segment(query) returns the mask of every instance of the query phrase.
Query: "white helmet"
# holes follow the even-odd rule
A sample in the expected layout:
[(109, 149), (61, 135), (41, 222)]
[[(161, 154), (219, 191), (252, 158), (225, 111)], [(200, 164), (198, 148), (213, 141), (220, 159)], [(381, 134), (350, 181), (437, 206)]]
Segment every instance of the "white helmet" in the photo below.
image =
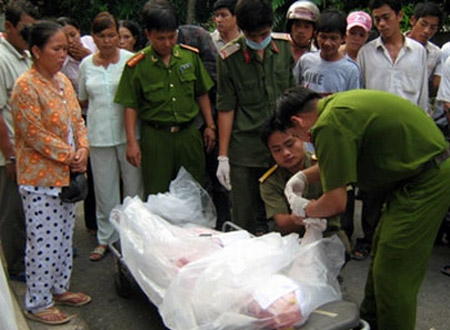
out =
[(305, 0), (301, 0), (293, 3), (289, 8), (286, 15), (286, 21), (299, 19), (314, 22), (319, 18), (320, 12), (319, 8), (313, 3), (309, 1)]

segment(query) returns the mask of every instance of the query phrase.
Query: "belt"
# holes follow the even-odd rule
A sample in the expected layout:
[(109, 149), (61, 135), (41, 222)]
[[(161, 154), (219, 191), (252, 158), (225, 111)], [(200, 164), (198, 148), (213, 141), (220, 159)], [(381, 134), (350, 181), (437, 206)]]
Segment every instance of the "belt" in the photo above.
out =
[(147, 121), (143, 121), (144, 124), (154, 128), (170, 132), (171, 133), (177, 133), (183, 129), (186, 128), (192, 124), (192, 121), (181, 123), (164, 123), (153, 121)]
[(430, 160), (425, 163), (422, 168), (422, 172), (426, 171), (433, 168), (437, 167), (445, 161), (450, 158), (450, 147), (446, 147), (448, 148)]

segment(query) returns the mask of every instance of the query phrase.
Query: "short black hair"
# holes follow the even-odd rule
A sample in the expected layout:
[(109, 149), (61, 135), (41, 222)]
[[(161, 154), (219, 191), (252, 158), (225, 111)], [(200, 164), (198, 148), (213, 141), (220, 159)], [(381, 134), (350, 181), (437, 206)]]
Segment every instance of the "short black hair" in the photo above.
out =
[(73, 26), (74, 27), (78, 30), (80, 30), (80, 29), (79, 25), (77, 21), (71, 18), (67, 17), (60, 17), (56, 19), (56, 22), (62, 26), (63, 27), (69, 25)]
[(381, 7), (384, 5), (388, 5), (390, 7), (398, 14), (402, 9), (402, 1), (400, 0), (371, 0), (369, 3), (369, 7), (372, 11)]
[(215, 11), (218, 9), (223, 8), (227, 8), (233, 16), (234, 14), (235, 16), (235, 9), (237, 0), (218, 0), (214, 3), (213, 8), (214, 12)]
[(15, 28), (21, 19), (22, 14), (26, 14), (35, 19), (39, 19), (39, 13), (37, 8), (32, 4), (28, 1), (22, 0), (15, 1), (9, 1), (6, 6), (5, 15), (5, 21), (8, 21), (12, 23)]
[(426, 1), (426, 2), (417, 3), (414, 8), (414, 12), (413, 12), (412, 16), (417, 20), (423, 17), (429, 16), (438, 17), (439, 21), (439, 28), (443, 24), (445, 17), (445, 12), (441, 9), (439, 5), (433, 2)]
[(140, 49), (142, 44), (143, 44), (143, 38), (142, 31), (140, 27), (136, 22), (129, 20), (120, 20), (119, 23), (119, 28), (123, 27), (129, 30), (133, 36), (135, 38), (136, 42), (134, 46), (134, 50), (136, 51)]
[(237, 23), (239, 27), (242, 31), (250, 32), (254, 32), (262, 29), (267, 27), (271, 27), (273, 23), (273, 13), (272, 6), (270, 1), (264, 0), (239, 0), (236, 5), (236, 15)]
[(34, 24), (24, 27), (20, 32), (23, 39), (27, 41), (31, 53), (33, 56), (32, 47), (36, 46), (40, 49), (43, 49), (51, 37), (57, 33), (57, 32), (62, 31), (62, 26), (54, 21), (43, 20), (37, 22)]
[(277, 119), (280, 124), (284, 127), (292, 127), (293, 125), (291, 118), (293, 116), (300, 113), (305, 113), (313, 111), (312, 102), (316, 99), (320, 99), (320, 95), (312, 90), (307, 88), (301, 87), (292, 87), (283, 92), (283, 94), (277, 99), (276, 112)]
[(146, 3), (142, 12), (142, 21), (147, 31), (155, 30), (162, 31), (174, 31), (178, 29), (178, 19), (174, 9), (170, 3), (164, 0), (151, 0)]
[(269, 147), (268, 142), (270, 136), (276, 132), (285, 132), (287, 129), (287, 127), (283, 126), (276, 116), (277, 115), (271, 115), (265, 122), (261, 129), (260, 134), (261, 141), (267, 146), (265, 147)]
[(316, 27), (316, 32), (328, 32), (326, 33), (335, 32), (340, 32), (341, 36), (345, 36), (347, 26), (346, 17), (344, 13), (336, 9), (327, 9), (321, 13), (317, 22)]

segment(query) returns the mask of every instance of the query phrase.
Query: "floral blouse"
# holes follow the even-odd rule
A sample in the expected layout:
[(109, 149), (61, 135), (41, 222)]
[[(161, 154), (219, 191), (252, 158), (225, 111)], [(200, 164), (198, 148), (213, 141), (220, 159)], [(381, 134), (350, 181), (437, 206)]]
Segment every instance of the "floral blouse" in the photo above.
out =
[(56, 88), (52, 83), (41, 75), (34, 66), (18, 78), (13, 89), (11, 100), (11, 107), (13, 115), (16, 137), (15, 145), (16, 149), (18, 185), (68, 187), (70, 179), (70, 169), (69, 164), (75, 150), (69, 143), (70, 126), (71, 124), (76, 148), (88, 148), (87, 131), (81, 115), (81, 110), (75, 92), (69, 79), (63, 73), (58, 73), (55, 78), (59, 80), (60, 88)]

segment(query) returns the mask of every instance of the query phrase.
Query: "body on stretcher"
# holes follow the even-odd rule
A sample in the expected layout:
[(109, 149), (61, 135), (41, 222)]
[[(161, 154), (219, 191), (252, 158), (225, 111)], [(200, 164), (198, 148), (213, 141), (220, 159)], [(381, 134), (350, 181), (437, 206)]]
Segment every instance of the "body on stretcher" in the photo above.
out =
[[(135, 198), (126, 200), (120, 210), (113, 211), (111, 219), (119, 231), (121, 239), (121, 249), (116, 245), (109, 246), (115, 257), (118, 271), (116, 281), (117, 287), (123, 294), (129, 280), (136, 281), (159, 311), (166, 325), (171, 329), (234, 329), (298, 329), (310, 330), (315, 329), (328, 330), (369, 329), (361, 325), (357, 304), (340, 300), (340, 292), (335, 278), (341, 265), (335, 265), (330, 271), (315, 263), (317, 253), (341, 253), (335, 244), (341, 244), (338, 239), (328, 239), (317, 244), (311, 244), (310, 251), (302, 252), (299, 259), (298, 241), (295, 237), (284, 238), (274, 233), (251, 239), (249, 234), (237, 227), (235, 232), (221, 234), (206, 228), (182, 228), (168, 224), (165, 220), (151, 213), (140, 200)], [(300, 271), (307, 266), (314, 269), (311, 273)], [(320, 300), (310, 296), (310, 292), (321, 295)], [(313, 283), (321, 280), (321, 284), (316, 289)], [(293, 289), (298, 281), (301, 290)], [(308, 310), (309, 306), (314, 306), (313, 310)], [(233, 223), (226, 226), (234, 227)], [(332, 259), (337, 256), (328, 256)]]

